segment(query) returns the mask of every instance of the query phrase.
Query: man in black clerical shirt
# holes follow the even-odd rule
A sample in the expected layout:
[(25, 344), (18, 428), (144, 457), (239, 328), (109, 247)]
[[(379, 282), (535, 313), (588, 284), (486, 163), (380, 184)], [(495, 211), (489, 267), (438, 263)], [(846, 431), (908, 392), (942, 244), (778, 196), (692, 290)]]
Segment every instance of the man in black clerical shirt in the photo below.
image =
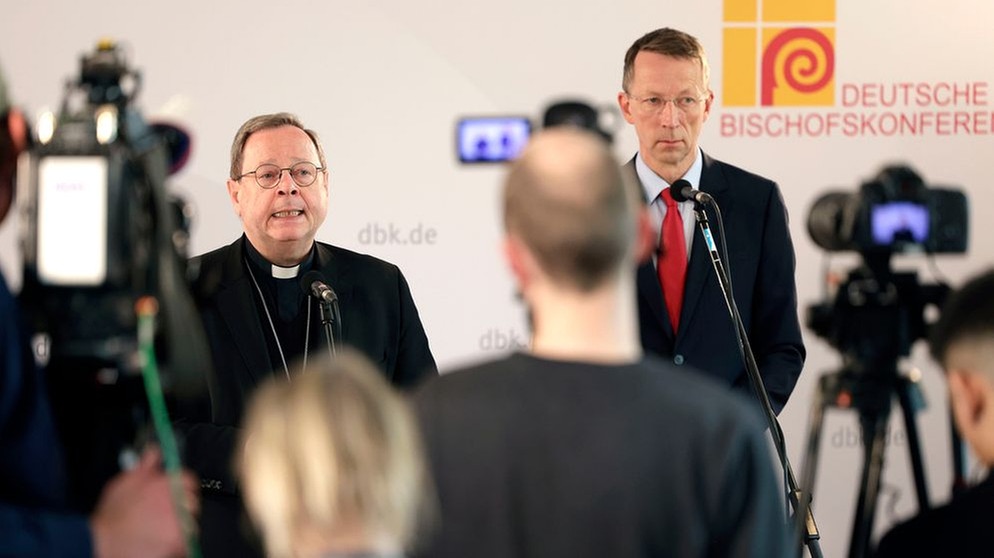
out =
[(239, 129), (232, 144), (230, 177), (226, 183), (232, 205), (242, 222), (244, 234), (233, 243), (191, 260), (191, 271), (197, 275), (193, 288), (212, 350), (214, 370), (209, 382), (210, 404), (180, 420), (178, 426), (185, 434), (187, 463), (200, 475), (204, 492), (201, 532), (205, 556), (242, 556), (262, 553), (257, 543), (239, 535), (248, 532), (231, 466), (245, 403), (257, 385), (274, 373), (291, 381), (301, 362), (327, 349), (319, 303), (303, 291), (299, 281), (309, 271), (317, 271), (338, 296), (341, 317), (335, 344), (353, 346), (370, 357), (393, 385), (403, 388), (414, 386), (424, 376), (438, 374), (408, 283), (396, 265), (314, 240), (316, 233), (328, 214), (328, 167), (318, 135), (288, 113), (252, 117)]

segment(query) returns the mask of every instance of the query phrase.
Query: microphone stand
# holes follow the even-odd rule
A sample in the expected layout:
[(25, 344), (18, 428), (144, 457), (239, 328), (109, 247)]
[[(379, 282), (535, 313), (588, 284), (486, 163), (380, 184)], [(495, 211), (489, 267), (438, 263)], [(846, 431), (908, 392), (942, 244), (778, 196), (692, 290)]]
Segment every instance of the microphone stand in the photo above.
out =
[[(760, 402), (784, 472), (788, 491), (788, 500), (798, 517), (797, 522), (800, 526), (802, 514), (804, 528), (803, 543), (807, 545), (811, 558), (822, 558), (822, 553), (818, 541), (820, 537), (810, 506), (810, 496), (799, 489), (786, 452), (783, 433), (771, 404), (756, 362), (744, 325), (733, 297), (731, 283), (714, 242), (704, 208), (698, 199), (693, 199), (695, 216), (707, 246), (715, 273), (730, 315), (734, 323), (740, 352), (752, 387)], [(720, 219), (720, 210), (714, 200), (708, 196), (705, 200), (712, 205)]]
[(330, 303), (322, 298), (318, 298), (319, 304), (321, 309), (322, 323), (326, 338), (329, 354), (334, 359), (337, 355), (337, 350), (332, 325), (336, 320), (340, 323), (340, 317), (338, 305), (337, 297)]
[(337, 294), (325, 282), (324, 276), (318, 270), (310, 270), (300, 280), (300, 285), (304, 292), (315, 298), (319, 302), (321, 311), (321, 319), (326, 339), (329, 355), (333, 360), (337, 355), (335, 341), (336, 337), (333, 330), (333, 322), (338, 324), (338, 339), (341, 340), (342, 327)]

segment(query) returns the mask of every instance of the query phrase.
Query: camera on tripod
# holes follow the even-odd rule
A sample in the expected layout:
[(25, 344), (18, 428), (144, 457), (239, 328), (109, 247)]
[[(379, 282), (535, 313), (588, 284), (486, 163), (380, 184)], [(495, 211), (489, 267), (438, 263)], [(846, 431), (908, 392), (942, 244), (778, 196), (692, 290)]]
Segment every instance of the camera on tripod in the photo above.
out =
[(950, 188), (928, 187), (914, 170), (906, 166), (895, 165), (885, 167), (871, 180), (862, 184), (858, 193), (829, 192), (820, 197), (813, 205), (808, 217), (808, 231), (814, 242), (827, 251), (854, 250), (866, 255), (921, 251), (929, 253), (963, 253), (967, 250), (968, 230), (968, 210), (966, 196), (962, 191)]
[(920, 285), (915, 273), (896, 273), (890, 267), (891, 255), (901, 253), (964, 253), (968, 244), (968, 208), (966, 195), (957, 189), (929, 187), (915, 171), (908, 166), (895, 165), (885, 167), (871, 180), (862, 184), (856, 193), (829, 192), (820, 197), (813, 205), (808, 217), (808, 231), (815, 243), (827, 251), (857, 251), (862, 255), (863, 265), (849, 273), (848, 279), (837, 289), (835, 300), (811, 305), (806, 325), (848, 357), (846, 363), (858, 372), (887, 372), (891, 362), (908, 353), (912, 342), (928, 334), (923, 312), (928, 304), (941, 305), (948, 289), (945, 285)]
[(133, 104), (141, 86), (141, 74), (128, 65), (123, 52), (114, 42), (100, 41), (95, 50), (82, 56), (78, 78), (68, 80), (59, 113), (41, 116), (36, 129), (36, 142), (19, 160), (17, 173), (23, 255), (22, 301), (34, 333), (48, 338), (47, 387), (65, 455), (72, 504), (85, 512), (94, 503), (101, 487), (120, 468), (120, 458), (150, 435), (151, 408), (168, 398), (196, 397), (204, 393), (210, 360), (206, 340), (186, 279), (185, 264), (188, 235), (186, 204), (165, 190), (171, 164), (184, 157), (189, 140), (180, 130), (147, 124)]
[(968, 212), (966, 195), (956, 189), (928, 187), (915, 171), (906, 166), (886, 166), (854, 194), (830, 192), (817, 199), (808, 216), (808, 230), (814, 242), (827, 251), (858, 251), (863, 264), (850, 271), (845, 281), (837, 287), (834, 298), (808, 307), (807, 326), (843, 354), (843, 368), (821, 376), (811, 414), (802, 487), (813, 487), (825, 408), (832, 407), (850, 408), (859, 412), (864, 459), (849, 554), (850, 558), (861, 558), (869, 553), (883, 465), (886, 430), (894, 397), (899, 401), (904, 422), (919, 508), (924, 511), (930, 507), (915, 414), (924, 404), (916, 378), (899, 375), (899, 358), (909, 355), (914, 342), (929, 335), (924, 313), (928, 305), (941, 306), (950, 288), (944, 284), (922, 285), (914, 272), (895, 272), (890, 265), (894, 253), (963, 253), (967, 250)]

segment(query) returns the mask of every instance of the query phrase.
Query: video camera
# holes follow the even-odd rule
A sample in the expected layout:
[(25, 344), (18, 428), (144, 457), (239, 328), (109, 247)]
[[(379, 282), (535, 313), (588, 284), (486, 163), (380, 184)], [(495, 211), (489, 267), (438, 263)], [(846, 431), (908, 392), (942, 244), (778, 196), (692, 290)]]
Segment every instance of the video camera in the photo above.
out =
[(807, 326), (827, 340), (845, 356), (847, 369), (857, 373), (896, 374), (896, 362), (899, 357), (907, 355), (913, 342), (928, 335), (924, 314), (927, 305), (941, 306), (949, 289), (946, 285), (921, 285), (915, 273), (892, 271), (889, 258), (896, 253), (964, 253), (968, 244), (968, 208), (966, 195), (957, 189), (928, 187), (917, 173), (907, 165), (886, 166), (871, 180), (861, 185), (857, 194), (830, 192), (815, 200), (808, 217), (808, 230), (813, 241), (827, 251), (854, 250), (862, 255), (863, 265), (851, 271), (846, 281), (836, 289), (835, 299), (809, 306)]
[(925, 405), (917, 374), (901, 374), (900, 358), (909, 356), (915, 341), (929, 336), (926, 308), (942, 306), (950, 288), (945, 284), (921, 285), (915, 272), (895, 272), (890, 265), (894, 253), (964, 253), (968, 246), (968, 211), (966, 195), (955, 189), (929, 187), (911, 167), (896, 165), (885, 167), (854, 194), (828, 192), (814, 203), (808, 217), (808, 230), (815, 243), (829, 252), (851, 250), (859, 252), (863, 261), (837, 286), (826, 276), (827, 283), (835, 288), (833, 297), (808, 307), (807, 326), (839, 351), (844, 361), (841, 369), (820, 377), (811, 416), (803, 486), (812, 486), (825, 408), (832, 407), (856, 410), (859, 414), (864, 457), (849, 556), (862, 556), (870, 541), (879, 496), (890, 413), (895, 397), (901, 408), (920, 511), (928, 508), (927, 488), (915, 414)]
[[(491, 115), (491, 116), (459, 118), (456, 127), (456, 152), (458, 161), (463, 164), (490, 163), (506, 163), (516, 158), (528, 142), (536, 125), (529, 116), (521, 115)], [(621, 119), (614, 105), (594, 106), (580, 100), (569, 99), (553, 102), (545, 109), (541, 123), (542, 128), (566, 125), (588, 130), (602, 137), (606, 142), (610, 143)]]
[(827, 251), (854, 250), (864, 254), (922, 251), (929, 253), (963, 253), (967, 250), (968, 212), (966, 196), (962, 191), (945, 188), (929, 188), (915, 171), (906, 166), (895, 165), (883, 168), (875, 178), (861, 185), (858, 193), (828, 192), (814, 202), (808, 218), (808, 231), (813, 241)]
[(163, 392), (168, 396), (194, 396), (204, 391), (210, 354), (186, 280), (185, 267), (189, 212), (182, 200), (167, 194), (165, 182), (172, 162), (185, 156), (174, 132), (147, 124), (133, 104), (141, 85), (141, 74), (127, 66), (123, 51), (113, 42), (101, 41), (93, 52), (82, 56), (79, 77), (68, 81), (59, 114), (40, 117), (35, 142), (18, 163), (17, 182), (23, 253), (22, 301), (34, 331), (47, 341), (47, 376), (50, 398), (65, 449), (74, 503), (84, 509), (91, 505), (104, 481), (116, 472), (120, 452), (136, 442), (150, 422), (145, 398), (149, 380), (140, 374), (149, 364), (139, 332), (138, 301), (156, 300), (158, 308), (151, 337)]
[(134, 366), (129, 357), (136, 350), (134, 302), (143, 295), (180, 297), (163, 305), (170, 314), (182, 313), (186, 294), (182, 269), (188, 237), (185, 204), (165, 191), (171, 148), (161, 131), (147, 123), (131, 105), (140, 89), (141, 75), (128, 67), (119, 46), (103, 40), (92, 53), (82, 56), (79, 78), (68, 82), (59, 114), (43, 116), (39, 122), (36, 143), (19, 165), (18, 185), (21, 208), (24, 259), (22, 296), (36, 330), (50, 334), (52, 358), (90, 359), (127, 369)]

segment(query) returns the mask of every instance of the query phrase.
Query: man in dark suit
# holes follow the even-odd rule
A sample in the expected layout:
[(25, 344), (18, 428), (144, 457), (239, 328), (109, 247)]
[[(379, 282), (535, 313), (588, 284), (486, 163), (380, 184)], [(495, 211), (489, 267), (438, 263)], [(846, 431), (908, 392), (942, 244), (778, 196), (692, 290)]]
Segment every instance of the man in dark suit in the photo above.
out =
[(305, 128), (292, 114), (280, 113), (252, 118), (239, 129), (232, 147), (230, 177), (227, 184), (231, 202), (243, 225), (244, 235), (233, 243), (191, 260), (191, 270), (198, 276), (193, 287), (212, 350), (214, 370), (209, 382), (210, 406), (188, 415), (178, 425), (185, 433), (188, 464), (200, 474), (204, 491), (202, 537), (205, 556), (242, 556), (260, 551), (256, 541), (250, 549), (238, 535), (246, 531), (240, 499), (231, 466), (245, 403), (254, 389), (273, 373), (293, 382), (296, 363), (327, 349), (319, 303), (302, 289), (301, 280), (309, 271), (317, 271), (337, 295), (342, 316), (336, 331), (336, 344), (353, 346), (371, 358), (392, 384), (404, 388), (414, 386), (423, 376), (438, 374), (409, 286), (396, 265), (313, 240), (328, 211), (328, 171), (324, 153), (316, 133)]
[(988, 529), (994, 524), (994, 479), (989, 472), (994, 463), (994, 268), (969, 281), (947, 301), (937, 324), (932, 328), (931, 353), (945, 370), (953, 417), (957, 429), (977, 458), (988, 469), (986, 479), (961, 494), (955, 495), (950, 503), (927, 511), (895, 527), (884, 536), (877, 551), (877, 558), (927, 556), (985, 557), (992, 555)]
[(787, 555), (786, 525), (758, 411), (713, 381), (643, 354), (638, 340), (633, 262), (652, 245), (652, 232), (630, 184), (600, 136), (561, 126), (535, 136), (513, 165), (504, 186), (505, 255), (517, 287), (532, 316), (533, 336), (529, 350), (444, 375), (425, 384), (414, 396), (441, 510), (438, 529), (423, 550), (423, 556), (439, 558), (532, 556), (637, 558), (644, 557), (726, 556), (774, 558)]
[(794, 273), (795, 259), (783, 201), (776, 183), (705, 155), (697, 144), (701, 130), (710, 113), (715, 95), (709, 88), (709, 69), (703, 48), (693, 36), (666, 27), (646, 34), (632, 45), (625, 56), (623, 87), (617, 98), (625, 119), (636, 128), (640, 151), (626, 167), (638, 179), (656, 231), (660, 231), (659, 251), (640, 266), (637, 277), (642, 345), (647, 351), (702, 371), (735, 388), (752, 393), (731, 320), (712, 266), (705, 240), (696, 226), (692, 201), (676, 203), (669, 197), (669, 186), (681, 179), (714, 197), (723, 214), (729, 259), (725, 264), (730, 273), (734, 295), (774, 410), (778, 413), (786, 403), (802, 369), (805, 353), (800, 331)]

